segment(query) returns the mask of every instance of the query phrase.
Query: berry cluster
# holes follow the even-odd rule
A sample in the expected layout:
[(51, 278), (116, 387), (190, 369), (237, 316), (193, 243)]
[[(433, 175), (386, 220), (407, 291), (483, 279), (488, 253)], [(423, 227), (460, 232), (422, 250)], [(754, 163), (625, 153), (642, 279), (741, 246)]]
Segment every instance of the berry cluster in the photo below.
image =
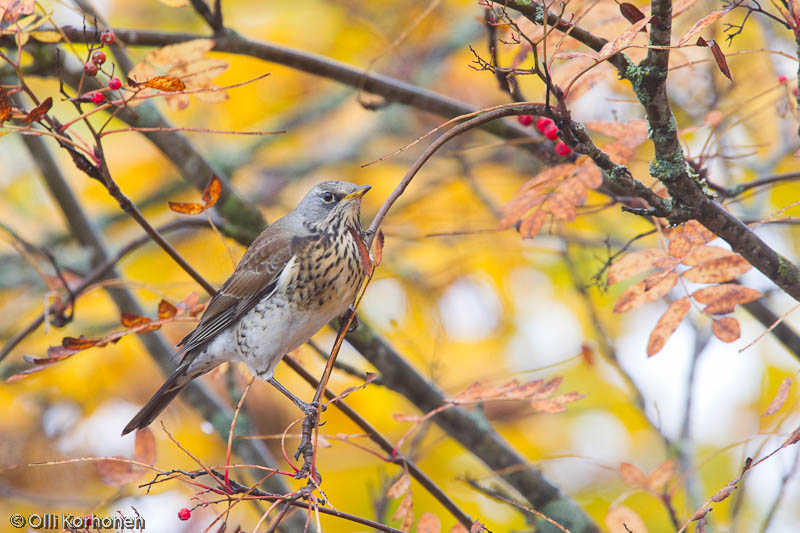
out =
[[(95, 77), (101, 69), (107, 58), (106, 53), (102, 50), (95, 50), (91, 55), (91, 59), (83, 65), (83, 70), (85, 75), (91, 77)], [(115, 34), (112, 30), (108, 29), (101, 33), (100, 40), (103, 45), (108, 45), (113, 44), (116, 40)], [(105, 98), (104, 94), (99, 91), (91, 94), (89, 98), (91, 102), (97, 105), (102, 104)], [(119, 90), (122, 86), (122, 81), (115, 77), (110, 79), (108, 86), (111, 90)]]
[[(557, 141), (554, 149), (557, 154), (563, 157), (570, 155), (572, 151), (564, 142), (558, 139), (559, 128), (557, 127), (552, 119), (545, 117), (540, 117), (536, 123), (536, 129), (548, 139), (552, 141)], [(530, 115), (521, 115), (516, 118), (520, 124), (524, 126), (528, 126), (532, 124), (534, 118)]]

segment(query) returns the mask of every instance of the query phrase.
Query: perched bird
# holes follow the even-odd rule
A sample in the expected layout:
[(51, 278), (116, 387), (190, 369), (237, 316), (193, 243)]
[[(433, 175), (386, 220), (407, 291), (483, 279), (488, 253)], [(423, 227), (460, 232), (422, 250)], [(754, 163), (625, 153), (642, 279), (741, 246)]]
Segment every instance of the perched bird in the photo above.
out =
[(123, 434), (148, 426), (191, 381), (226, 361), (245, 362), (252, 373), (268, 381), (305, 411), (309, 412), (309, 405), (297, 398), (273, 378), (274, 370), (284, 355), (300, 346), (332, 319), (343, 314), (352, 302), (366, 273), (361, 250), (365, 251), (360, 220), (361, 197), (371, 188), (340, 181), (327, 181), (313, 187), (295, 209), (263, 231), (249, 247), (232, 274), (210, 301), (197, 327), (179, 343), (182, 363), (124, 429)]

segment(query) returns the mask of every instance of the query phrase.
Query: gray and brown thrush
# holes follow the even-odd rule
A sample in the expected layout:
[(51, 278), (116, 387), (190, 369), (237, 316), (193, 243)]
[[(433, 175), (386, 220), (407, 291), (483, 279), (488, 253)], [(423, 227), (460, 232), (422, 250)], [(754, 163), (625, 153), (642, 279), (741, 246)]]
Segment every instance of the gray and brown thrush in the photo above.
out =
[(365, 275), (362, 253), (363, 246), (360, 213), (361, 198), (371, 188), (340, 181), (327, 181), (313, 187), (295, 209), (263, 231), (248, 248), (233, 273), (210, 301), (197, 327), (180, 342), (178, 355), (183, 357), (181, 364), (123, 430), (123, 434), (148, 426), (191, 381), (224, 362), (245, 362), (252, 373), (271, 383), (307, 413), (310, 407), (294, 396), (273, 378), (274, 370), (284, 355), (306, 342), (327, 323), (344, 313), (353, 301)]

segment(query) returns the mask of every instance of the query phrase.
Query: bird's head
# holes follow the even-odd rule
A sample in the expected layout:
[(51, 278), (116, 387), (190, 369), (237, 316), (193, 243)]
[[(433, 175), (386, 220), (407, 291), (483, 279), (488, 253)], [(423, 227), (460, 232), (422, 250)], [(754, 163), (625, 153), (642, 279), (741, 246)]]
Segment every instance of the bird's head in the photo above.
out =
[(329, 231), (333, 231), (341, 225), (360, 228), (360, 205), (362, 196), (372, 188), (368, 185), (360, 186), (345, 181), (327, 181), (318, 184), (309, 191), (298, 206), (296, 210), (303, 218), (304, 223), (311, 229), (318, 229), (323, 228)]

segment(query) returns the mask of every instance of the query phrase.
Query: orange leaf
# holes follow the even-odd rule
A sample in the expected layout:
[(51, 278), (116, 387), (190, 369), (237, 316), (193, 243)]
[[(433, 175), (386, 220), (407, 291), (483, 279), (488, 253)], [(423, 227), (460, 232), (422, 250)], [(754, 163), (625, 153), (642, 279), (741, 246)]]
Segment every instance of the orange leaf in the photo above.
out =
[(631, 509), (623, 505), (619, 505), (609, 510), (604, 520), (609, 533), (628, 533), (632, 532), (639, 533), (647, 533), (647, 529), (642, 519)]
[(669, 250), (671, 256), (679, 258), (683, 257), (690, 253), (696, 246), (702, 245), (715, 238), (715, 235), (696, 221), (692, 220), (669, 230), (666, 233), (670, 241)]
[(372, 271), (372, 262), (367, 248), (360, 234), (351, 226), (347, 226), (356, 244), (364, 271), (369, 275)]
[(749, 262), (738, 255), (715, 258), (704, 262), (688, 270), (681, 275), (688, 281), (699, 283), (719, 283), (732, 280), (745, 273), (752, 268)]
[(139, 462), (146, 464), (151, 465), (155, 462), (156, 456), (155, 440), (152, 431), (148, 428), (145, 427), (136, 431), (134, 455), (134, 459)]
[(763, 293), (754, 289), (735, 284), (725, 284), (706, 287), (695, 291), (692, 296), (700, 303), (707, 304), (704, 311), (711, 314), (723, 314), (733, 312), (734, 308), (737, 304), (742, 304), (751, 302), (761, 297)]
[(713, 11), (708, 15), (697, 21), (683, 36), (678, 42), (678, 47), (686, 43), (696, 35), (728, 13), (734, 6), (734, 3), (721, 9)]
[(400, 478), (391, 485), (387, 492), (387, 498), (396, 498), (401, 496), (409, 490), (410, 486), (410, 479), (409, 474), (403, 473)]
[(540, 207), (522, 220), (519, 229), (520, 237), (527, 238), (533, 238), (538, 234), (547, 216), (547, 212), (542, 208)]
[(647, 482), (648, 488), (654, 491), (660, 491), (675, 473), (676, 469), (677, 463), (674, 459), (668, 459), (663, 462), (648, 475)]
[(186, 89), (186, 84), (177, 78), (173, 78), (172, 76), (157, 76), (146, 81), (139, 82), (138, 85), (143, 85), (152, 89), (157, 89), (160, 91), (164, 91), (173, 93)]
[(373, 263), (374, 267), (379, 266), (382, 261), (382, 253), (384, 245), (384, 236), (383, 231), (379, 229), (376, 237), (374, 258)]
[(177, 314), (178, 310), (177, 308), (165, 300), (162, 299), (159, 303), (158, 308), (158, 318), (162, 320), (172, 318)]
[[(735, 253), (729, 250), (710, 245), (705, 245), (707, 246), (696, 247), (684, 257), (680, 262), (687, 266), (696, 266), (711, 259), (713, 259), (737, 255)], [(672, 253), (670, 254), (676, 257), (682, 257), (673, 253)]]
[(663, 250), (653, 248), (629, 253), (613, 264), (608, 270), (607, 283), (611, 285), (627, 279), (645, 270), (652, 268), (657, 261), (666, 258), (666, 254)]
[(6, 92), (1, 86), (0, 89), (0, 127), (3, 123), (3, 122), (10, 119), (12, 115), (12, 108)]
[(183, 214), (192, 215), (199, 214), (205, 211), (206, 207), (202, 204), (189, 202), (178, 202), (168, 201), (169, 208), (173, 211)]
[(669, 272), (662, 280), (648, 289), (647, 286), (647, 280), (642, 281), (632, 285), (622, 293), (615, 303), (614, 312), (621, 313), (629, 311), (642, 305), (656, 300), (667, 293), (674, 287), (678, 280), (678, 275), (673, 272)]
[(215, 175), (213, 175), (211, 180), (204, 190), (202, 198), (205, 204), (205, 208), (207, 209), (215, 205), (219, 198), (222, 191), (222, 187), (220, 179)]
[(620, 465), (619, 470), (620, 476), (625, 484), (634, 488), (644, 488), (647, 483), (647, 479), (643, 472), (633, 465), (623, 461)]
[(417, 533), (440, 533), (441, 529), (441, 523), (437, 516), (430, 512), (426, 512), (421, 515), (417, 525)]
[(29, 112), (24, 120), (25, 123), (30, 124), (31, 122), (40, 121), (46, 114), (52, 106), (52, 97), (48, 97), (43, 101), (36, 107)]
[(68, 350), (84, 350), (97, 345), (103, 342), (102, 339), (92, 338), (85, 338), (82, 336), (78, 338), (66, 337), (62, 338), (62, 346)]
[(731, 81), (732, 81), (731, 73), (725, 56), (716, 40), (712, 40), (710, 43), (711, 50), (714, 57), (716, 63), (721, 72)]
[(792, 378), (786, 377), (781, 383), (775, 396), (762, 416), (768, 416), (777, 412), (784, 404), (789, 394), (792, 383)]
[(732, 342), (736, 340), (740, 337), (740, 326), (737, 320), (732, 317), (724, 317), (713, 321), (712, 328), (714, 335), (724, 342)]
[(150, 318), (129, 313), (123, 312), (121, 315), (120, 321), (123, 326), (127, 328), (134, 328), (150, 322), (151, 320)]
[(656, 325), (650, 335), (647, 348), (647, 355), (652, 356), (659, 352), (680, 324), (691, 306), (690, 301), (688, 297), (683, 297), (673, 302), (659, 319)]

